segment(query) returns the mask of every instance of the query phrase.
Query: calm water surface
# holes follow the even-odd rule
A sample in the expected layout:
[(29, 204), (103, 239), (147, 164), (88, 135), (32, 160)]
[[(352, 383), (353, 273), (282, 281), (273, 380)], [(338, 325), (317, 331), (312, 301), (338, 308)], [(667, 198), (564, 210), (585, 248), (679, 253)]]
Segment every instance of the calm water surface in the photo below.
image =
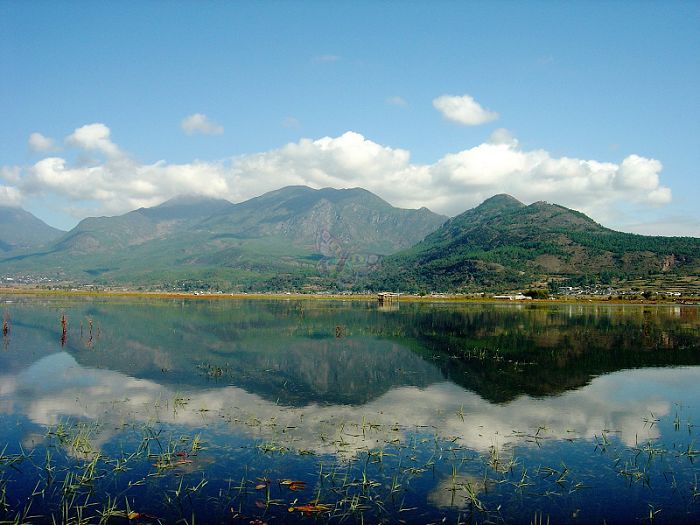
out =
[[(373, 302), (307, 301), (227, 301), (46, 299), (0, 296), (9, 331), (0, 351), (0, 521), (43, 523), (260, 523), (319, 522), (348, 523), (700, 523), (700, 310), (690, 306), (611, 306), (492, 304), (400, 304), (400, 308), (382, 309)], [(63, 340), (61, 316), (68, 321)]]

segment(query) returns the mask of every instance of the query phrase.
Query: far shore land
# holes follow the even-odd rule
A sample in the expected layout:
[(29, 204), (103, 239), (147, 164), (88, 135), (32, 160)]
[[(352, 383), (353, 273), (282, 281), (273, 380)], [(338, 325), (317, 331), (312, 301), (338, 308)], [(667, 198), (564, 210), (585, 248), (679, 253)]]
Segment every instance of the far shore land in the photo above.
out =
[[(68, 289), (50, 289), (16, 285), (12, 286), (0, 286), (0, 295), (73, 297), (158, 298), (173, 299), (219, 300), (266, 299), (275, 300), (334, 300), (357, 301), (378, 301), (378, 293), (366, 293), (312, 292), (308, 293), (294, 292), (237, 292), (231, 293), (195, 291), (149, 291), (126, 289), (104, 289), (96, 290), (76, 288)], [(404, 302), (505, 303), (509, 304), (578, 303), (670, 305), (675, 304), (691, 304), (700, 305), (700, 295), (690, 295), (672, 296), (656, 295), (646, 299), (640, 295), (616, 296), (594, 295), (552, 295), (547, 298), (516, 298), (520, 292), (508, 293), (439, 293), (417, 294), (399, 293), (396, 302)]]

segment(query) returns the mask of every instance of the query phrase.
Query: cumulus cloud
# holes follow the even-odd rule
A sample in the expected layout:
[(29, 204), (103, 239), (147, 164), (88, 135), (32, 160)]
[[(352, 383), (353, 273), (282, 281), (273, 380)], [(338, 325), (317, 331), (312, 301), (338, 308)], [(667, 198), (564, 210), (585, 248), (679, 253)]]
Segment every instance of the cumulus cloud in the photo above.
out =
[(489, 143), (494, 144), (503, 144), (514, 147), (518, 145), (518, 141), (517, 140), (510, 131), (504, 128), (498, 128), (492, 132), (489, 138)]
[(633, 206), (663, 206), (671, 201), (671, 190), (660, 183), (662, 164), (657, 160), (631, 154), (617, 163), (566, 157), (554, 157), (543, 149), (524, 150), (511, 133), (503, 129), (496, 130), (486, 142), (446, 155), (430, 164), (412, 163), (409, 151), (378, 144), (355, 132), (347, 132), (337, 137), (305, 138), (276, 149), (215, 161), (195, 161), (178, 165), (166, 162), (142, 163), (131, 158), (110, 140), (110, 129), (102, 123), (80, 127), (66, 139), (66, 143), (87, 151), (100, 151), (105, 158), (77, 164), (58, 156), (47, 157), (26, 168), (6, 167), (0, 170), (0, 181), (24, 195), (49, 194), (63, 199), (83, 214), (86, 207), (100, 214), (123, 213), (142, 206), (152, 206), (179, 194), (195, 194), (225, 198), (238, 202), (287, 185), (300, 184), (315, 187), (364, 187), (397, 206), (412, 208), (424, 206), (449, 216), (461, 213), (497, 193), (508, 193), (526, 203), (545, 200), (583, 211), (604, 224), (614, 227), (622, 208)]
[(52, 151), (57, 149), (55, 142), (52, 138), (45, 136), (38, 132), (35, 132), (30, 134), (28, 141), (29, 148), (33, 151), (40, 153)]
[[(89, 166), (72, 166), (64, 159), (57, 157), (49, 157), (36, 163), (28, 170), (24, 185), (27, 191), (33, 193), (43, 193), (50, 192), (76, 202), (91, 201), (98, 203), (97, 208), (104, 214), (117, 214), (141, 207), (150, 207), (179, 194), (197, 194), (217, 197), (229, 193), (228, 185), (220, 166), (214, 163), (195, 162), (181, 165), (158, 162), (151, 164), (140, 164), (130, 159), (121, 159), (117, 162), (110, 162)], [(74, 210), (80, 213), (81, 208)]]
[(658, 174), (663, 167), (657, 160), (631, 155), (619, 164), (566, 157), (555, 158), (543, 150), (523, 150), (516, 139), (506, 130), (497, 130), (487, 142), (459, 152), (446, 155), (433, 164), (411, 164), (409, 151), (379, 145), (357, 133), (348, 132), (336, 138), (326, 137), (316, 140), (305, 139), (276, 150), (238, 158), (232, 167), (244, 188), (256, 173), (259, 177), (256, 184), (266, 181), (278, 182), (267, 190), (283, 184), (305, 184), (315, 187), (330, 186), (339, 187), (362, 186), (378, 194), (396, 205), (411, 207), (427, 206), (436, 211), (448, 214), (458, 214), (496, 193), (509, 193), (526, 202), (546, 200), (563, 204), (593, 214), (597, 219), (609, 218), (619, 203), (635, 203), (647, 205), (660, 205), (670, 202), (671, 191), (660, 184)]
[(0, 206), (17, 207), (21, 206), (23, 194), (19, 187), (22, 181), (22, 168), (18, 166), (2, 166), (0, 169)]
[(93, 123), (78, 128), (70, 135), (65, 139), (66, 145), (73, 146), (88, 151), (94, 151), (102, 153), (109, 157), (117, 157), (121, 155), (121, 151), (110, 139), (110, 130), (105, 124), (99, 123)]
[(16, 185), (20, 183), (22, 179), (22, 168), (19, 166), (2, 166), (0, 169), (0, 180), (11, 184)]
[(499, 117), (498, 113), (484, 109), (474, 98), (468, 95), (459, 96), (443, 95), (433, 100), (433, 106), (447, 119), (465, 125), (473, 126), (483, 124), (495, 120)]
[(181, 123), (181, 127), (186, 134), (191, 135), (195, 134), (212, 135), (222, 134), (224, 130), (223, 126), (211, 120), (205, 115), (201, 113), (195, 113), (184, 118)]
[(658, 191), (659, 180), (658, 173), (662, 167), (660, 161), (646, 159), (637, 155), (631, 155), (624, 159), (620, 168), (619, 175), (616, 179), (617, 186), (624, 189), (635, 189), (640, 188), (648, 190), (652, 192)]
[(11, 186), (0, 185), (0, 206), (15, 207), (19, 207), (21, 204), (21, 195), (20, 191), (16, 188)]

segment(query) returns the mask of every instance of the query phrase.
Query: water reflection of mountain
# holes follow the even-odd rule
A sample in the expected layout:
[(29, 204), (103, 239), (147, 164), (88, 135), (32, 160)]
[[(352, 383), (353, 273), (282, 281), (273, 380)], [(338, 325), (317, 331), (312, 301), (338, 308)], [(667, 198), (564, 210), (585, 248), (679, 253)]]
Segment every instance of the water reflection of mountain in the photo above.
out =
[(698, 308), (674, 306), (584, 306), (578, 305), (517, 307), (498, 305), (458, 308), (440, 308), (442, 313), (417, 311), (405, 335), (417, 341), (416, 352), (433, 358), (447, 378), (493, 402), (504, 402), (523, 394), (534, 396), (553, 395), (585, 386), (595, 377), (624, 369), (692, 365), (700, 365), (700, 317)]
[[(135, 379), (121, 372), (82, 366), (67, 352), (55, 352), (38, 360), (27, 369), (12, 377), (0, 375), (0, 394), (5, 402), (0, 405), (0, 421), (4, 414), (22, 414), (34, 423), (45, 426), (67, 421), (100, 422), (100, 431), (92, 443), (100, 446), (122, 432), (131, 433), (133, 429), (125, 421), (174, 424), (189, 429), (209, 428), (208, 438), (215, 440), (218, 428), (227, 441), (234, 434), (250, 438), (284, 442), (295, 448), (349, 458), (378, 444), (410, 439), (408, 433), (426, 432), (482, 452), (498, 447), (503, 452), (511, 448), (514, 431), (523, 438), (545, 429), (538, 440), (528, 438), (523, 445), (534, 448), (549, 440), (591, 439), (606, 429), (629, 446), (663, 437), (662, 425), (648, 424), (649, 413), (660, 419), (680, 410), (684, 421), (695, 421), (700, 393), (696, 389), (700, 368), (629, 370), (593, 379), (589, 385), (564, 394), (536, 399), (523, 395), (509, 402), (495, 404), (446, 380), (423, 388), (397, 387), (363, 405), (320, 405), (312, 403), (293, 408), (233, 386), (192, 389), (182, 385), (172, 388), (147, 379)], [(22, 425), (0, 425), (0, 438), (21, 431)], [(29, 447), (43, 436), (30, 433), (22, 440)], [(185, 397), (184, 401), (176, 408), (168, 401)], [(672, 433), (667, 436), (677, 447), (679, 435)], [(358, 430), (367, 423), (368, 433)], [(342, 435), (342, 441), (327, 437)]]
[[(626, 368), (700, 364), (700, 321), (696, 307), (583, 307), (579, 306), (531, 307), (504, 305), (442, 305), (402, 304), (399, 311), (381, 312), (374, 303), (311, 301), (256, 301), (115, 301), (71, 302), (39, 308), (17, 306), (16, 311), (18, 334), (33, 329), (35, 347), (57, 348), (60, 331), (60, 311), (69, 317), (69, 335), (66, 349), (83, 365), (120, 371), (130, 376), (157, 381), (176, 390), (179, 384), (190, 389), (234, 385), (273, 401), (289, 405), (320, 404), (360, 404), (374, 399), (398, 386), (426, 387), (447, 378), (491, 401), (504, 402), (523, 394), (546, 396), (581, 387), (596, 376)], [(90, 338), (89, 320), (94, 320)]]
[[(406, 386), (424, 387), (444, 380), (443, 375), (435, 365), (412, 352), (399, 341), (382, 338), (348, 320), (345, 309), (338, 310), (326, 304), (311, 306), (294, 302), (253, 302), (200, 302), (94, 303), (66, 305), (63, 310), (69, 318), (69, 334), (65, 348), (81, 365), (114, 370), (142, 379), (150, 379), (176, 390), (178, 386), (200, 388), (235, 385), (269, 400), (289, 405), (324, 404), (361, 404), (378, 397), (395, 387)], [(28, 309), (23, 312), (25, 324), (30, 323), (37, 333), (45, 333), (43, 327), (51, 324), (60, 329), (57, 311), (35, 311)], [(46, 342), (56, 348), (58, 341), (56, 334), (48, 333)], [(89, 320), (93, 322), (90, 333)]]

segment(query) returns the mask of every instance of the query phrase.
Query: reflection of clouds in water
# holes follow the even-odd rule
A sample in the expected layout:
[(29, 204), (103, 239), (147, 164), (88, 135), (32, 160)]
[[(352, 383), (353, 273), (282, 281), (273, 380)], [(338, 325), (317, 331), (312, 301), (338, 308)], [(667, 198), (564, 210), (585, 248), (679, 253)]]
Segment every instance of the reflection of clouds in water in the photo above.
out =
[[(293, 440), (293, 446), (324, 453), (351, 455), (361, 450), (378, 446), (401, 435), (402, 430), (392, 430), (392, 426), (420, 427), (446, 438), (457, 437), (460, 445), (481, 451), (504, 444), (514, 437), (514, 430), (532, 434), (541, 426), (546, 426), (545, 437), (558, 439), (591, 438), (605, 430), (616, 431), (628, 446), (639, 440), (658, 437), (658, 427), (645, 425), (643, 417), (651, 415), (662, 416), (669, 414), (672, 401), (688, 401), (689, 392), (696, 392), (700, 368), (631, 370), (596, 378), (586, 387), (557, 396), (538, 399), (522, 396), (504, 405), (495, 405), (451, 383), (445, 382), (422, 389), (415, 387), (397, 388), (362, 406), (321, 406), (313, 404), (299, 409), (281, 406), (232, 386), (189, 392), (172, 391), (152, 381), (135, 379), (113, 371), (81, 367), (69, 354), (61, 353), (43, 358), (14, 379), (3, 377), (3, 398), (35, 423), (51, 426), (66, 418), (99, 420), (102, 424), (102, 443), (108, 438), (105, 434), (124, 420), (149, 421), (158, 420), (197, 428), (208, 422), (230, 421), (235, 430), (256, 438)], [(368, 423), (367, 440), (354, 424)], [(253, 418), (260, 420), (262, 425), (243, 424)], [(173, 403), (176, 397), (186, 398), (186, 405)]]
[(428, 500), (430, 504), (440, 508), (454, 508), (465, 509), (469, 507), (470, 500), (469, 495), (477, 496), (485, 491), (486, 482), (483, 477), (479, 477), (471, 475), (457, 475), (444, 478), (440, 480), (433, 490), (428, 493)]
[(0, 396), (6, 396), (12, 394), (16, 389), (16, 380), (15, 376), (10, 376), (4, 375), (6, 376), (0, 376)]

